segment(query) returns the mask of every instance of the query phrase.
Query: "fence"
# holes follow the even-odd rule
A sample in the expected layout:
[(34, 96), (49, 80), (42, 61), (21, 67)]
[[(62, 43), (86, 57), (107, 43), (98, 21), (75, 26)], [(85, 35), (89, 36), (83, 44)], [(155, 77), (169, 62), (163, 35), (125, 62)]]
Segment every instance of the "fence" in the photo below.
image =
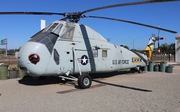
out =
[(151, 60), (154, 61), (164, 61), (171, 62), (175, 62), (175, 55), (167, 54), (155, 54), (153, 55)]

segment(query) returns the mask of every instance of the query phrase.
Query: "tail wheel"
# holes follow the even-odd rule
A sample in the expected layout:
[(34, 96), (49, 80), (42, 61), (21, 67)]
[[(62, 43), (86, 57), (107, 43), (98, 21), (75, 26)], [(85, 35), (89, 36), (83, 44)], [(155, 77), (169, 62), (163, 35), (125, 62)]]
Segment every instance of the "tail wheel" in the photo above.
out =
[(92, 82), (91, 77), (87, 74), (83, 74), (85, 75), (80, 75), (78, 79), (78, 84), (79, 88), (84, 89), (89, 88), (90, 87)]

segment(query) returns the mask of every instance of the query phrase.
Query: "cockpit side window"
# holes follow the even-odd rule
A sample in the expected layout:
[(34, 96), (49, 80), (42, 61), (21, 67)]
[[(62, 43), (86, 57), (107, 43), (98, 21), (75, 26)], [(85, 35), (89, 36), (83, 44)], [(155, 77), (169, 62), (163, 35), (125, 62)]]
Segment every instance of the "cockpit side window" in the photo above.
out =
[(52, 25), (50, 24), (46, 30), (47, 32), (52, 33), (58, 36), (59, 36), (59, 34), (63, 25), (64, 24), (55, 23)]
[(50, 32), (53, 33), (59, 36), (59, 34), (63, 25), (61, 24), (59, 24), (55, 29), (54, 27), (53, 31)]
[(66, 26), (66, 27), (61, 36), (60, 37), (61, 39), (66, 40), (72, 40), (73, 38), (75, 27), (73, 26)]

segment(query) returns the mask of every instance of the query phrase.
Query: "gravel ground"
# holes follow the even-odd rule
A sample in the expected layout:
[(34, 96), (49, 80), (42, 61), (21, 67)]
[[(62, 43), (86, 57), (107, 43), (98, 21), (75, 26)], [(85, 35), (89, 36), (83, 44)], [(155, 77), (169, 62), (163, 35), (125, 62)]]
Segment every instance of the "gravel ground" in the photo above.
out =
[(74, 85), (77, 83), (72, 82), (68, 82), (64, 84), (57, 78), (48, 78), (43, 80), (31, 79), (32, 78), (18, 79), (0, 80), (0, 112), (63, 112), (100, 112), (180, 112), (180, 73), (180, 66), (175, 66), (173, 73), (151, 72), (141, 73), (143, 74), (132, 73), (113, 75), (112, 77), (94, 78), (92, 87), (95, 85), (99, 85), (99, 87), (96, 87), (84, 90), (76, 89)]

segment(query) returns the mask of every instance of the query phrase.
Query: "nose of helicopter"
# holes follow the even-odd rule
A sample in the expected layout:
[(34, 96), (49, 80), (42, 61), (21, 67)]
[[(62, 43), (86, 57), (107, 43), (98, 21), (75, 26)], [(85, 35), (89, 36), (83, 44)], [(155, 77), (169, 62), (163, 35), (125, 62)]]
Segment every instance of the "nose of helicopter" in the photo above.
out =
[(18, 63), (21, 69), (25, 70), (28, 74), (29, 75), (37, 77), (41, 76), (46, 72), (46, 68), (47, 68), (49, 62), (50, 54), (48, 50), (45, 46), (45, 45), (40, 43), (34, 42), (28, 42), (23, 46), (22, 47), (19, 52), (18, 59)]

